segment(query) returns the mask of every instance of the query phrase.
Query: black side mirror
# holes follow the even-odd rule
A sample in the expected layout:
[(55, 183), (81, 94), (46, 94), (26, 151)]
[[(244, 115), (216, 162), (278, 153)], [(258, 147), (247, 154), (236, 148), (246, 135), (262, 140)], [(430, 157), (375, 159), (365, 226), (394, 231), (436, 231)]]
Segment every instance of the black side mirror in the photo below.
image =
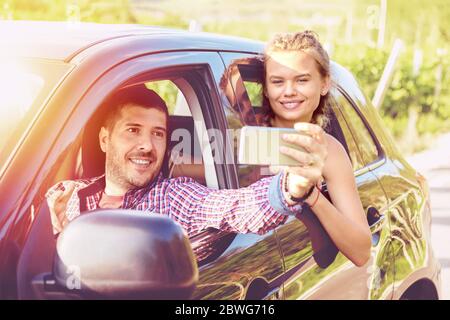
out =
[(116, 209), (118, 210), (103, 210), (84, 214), (70, 222), (58, 238), (53, 270), (53, 275), (58, 286), (79, 294), (82, 298), (93, 299), (185, 299), (190, 297), (194, 290), (198, 277), (198, 267), (189, 240), (181, 227), (168, 217), (144, 212)]

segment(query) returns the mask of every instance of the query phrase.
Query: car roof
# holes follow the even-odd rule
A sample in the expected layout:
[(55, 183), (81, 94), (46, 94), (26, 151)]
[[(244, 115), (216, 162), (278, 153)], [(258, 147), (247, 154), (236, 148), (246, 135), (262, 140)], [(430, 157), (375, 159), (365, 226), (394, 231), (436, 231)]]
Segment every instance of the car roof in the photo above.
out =
[[(209, 50), (260, 53), (264, 50), (264, 42), (249, 39), (202, 32), (191, 32), (183, 30), (133, 24), (105, 24), (82, 22), (48, 21), (0, 21), (0, 57), (7, 56), (58, 60), (77, 64), (86, 57), (102, 51), (102, 58), (114, 60), (113, 56), (117, 55), (123, 58), (127, 56), (153, 52), (187, 50)], [(331, 61), (331, 75), (335, 82), (351, 87), (357, 84), (351, 73), (337, 63)], [(359, 94), (358, 99), (364, 99)]]
[[(261, 48), (261, 42), (229, 36), (216, 35), (200, 32), (194, 32), (160, 27), (131, 24), (103, 24), (82, 22), (46, 21), (0, 21), (0, 46), (2, 50), (1, 55), (5, 55), (68, 61), (81, 52), (100, 44), (119, 38), (141, 36), (148, 37), (157, 36), (161, 41), (161, 35), (165, 37), (175, 44), (179, 38), (180, 50), (193, 49), (199, 49), (203, 46), (205, 50), (238, 48), (257, 46), (250, 50), (251, 52)], [(198, 38), (202, 41), (186, 41), (186, 38)], [(152, 51), (158, 51), (158, 47), (152, 47)]]

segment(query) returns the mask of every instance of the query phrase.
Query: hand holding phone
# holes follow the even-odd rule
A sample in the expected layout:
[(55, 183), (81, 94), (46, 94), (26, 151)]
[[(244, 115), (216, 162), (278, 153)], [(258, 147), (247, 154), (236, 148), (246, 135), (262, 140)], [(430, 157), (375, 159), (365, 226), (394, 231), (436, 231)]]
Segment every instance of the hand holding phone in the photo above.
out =
[(239, 155), (238, 159), (240, 164), (262, 165), (285, 166), (298, 166), (299, 162), (287, 155), (280, 152), (280, 147), (289, 147), (300, 151), (307, 152), (306, 150), (297, 144), (288, 142), (283, 139), (283, 135), (288, 134), (303, 134), (294, 129), (286, 128), (258, 127), (256, 126), (244, 126), (241, 130), (239, 142)]
[(308, 190), (322, 179), (323, 170), (328, 151), (325, 133), (321, 127), (317, 125), (309, 123), (296, 123), (295, 129), (248, 126), (242, 128), (239, 143), (239, 163), (257, 165), (285, 166), (284, 170), (290, 173), (290, 177), (288, 185), (289, 195), (296, 197), (302, 197)]
[(328, 154), (328, 139), (324, 129), (315, 124), (307, 123), (296, 123), (294, 126), (295, 130), (307, 134), (307, 138), (301, 137), (298, 135), (288, 135), (287, 140), (303, 147), (308, 150), (308, 153), (300, 152), (290, 148), (282, 149), (280, 151), (297, 160), (300, 165), (285, 168), (292, 178), (288, 182), (288, 193), (295, 198), (300, 198), (309, 191), (310, 188), (322, 181), (325, 164)]

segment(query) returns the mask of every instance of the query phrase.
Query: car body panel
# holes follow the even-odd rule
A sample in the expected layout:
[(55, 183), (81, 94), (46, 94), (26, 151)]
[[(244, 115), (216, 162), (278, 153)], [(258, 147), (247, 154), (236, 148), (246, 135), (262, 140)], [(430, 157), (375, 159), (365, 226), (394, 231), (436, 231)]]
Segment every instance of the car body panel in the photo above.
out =
[(384, 128), (381, 120), (375, 109), (357, 86), (353, 88), (354, 101), (365, 118), (370, 120), (370, 124), (373, 136), (379, 143), (386, 154), (383, 160), (369, 165), (370, 169), (380, 182), (385, 193), (389, 206), (388, 222), (391, 229), (391, 244), (395, 261), (394, 268), (395, 278), (393, 292), (393, 298), (398, 299), (402, 297), (403, 293), (416, 282), (422, 280), (428, 280), (434, 284), (438, 296), (440, 296), (440, 288), (439, 284), (440, 266), (435, 257), (431, 244), (431, 211), (429, 201), (429, 190), (425, 190), (428, 186), (420, 185), (418, 172), (408, 164), (397, 149), (390, 134)]
[[(332, 248), (325, 249), (324, 254), (313, 251), (310, 232), (301, 219), (290, 218), (285, 225), (278, 227), (276, 231), (283, 256), (286, 278), (284, 285), (284, 298), (292, 299), (388, 299), (392, 296), (393, 280), (394, 275), (393, 268), (392, 252), (390, 246), (390, 233), (387, 218), (374, 231), (374, 244), (370, 261), (363, 268), (357, 268), (346, 258), (340, 253), (334, 258)], [(230, 125), (234, 128), (242, 126), (244, 121), (249, 121), (248, 126), (254, 120), (248, 109), (248, 96), (244, 94), (245, 89), (242, 83), (235, 75), (240, 73), (244, 81), (250, 81), (263, 82), (259, 69), (263, 66), (258, 63), (259, 55), (239, 53), (221, 52), (225, 65), (229, 71), (231, 84), (235, 93), (240, 112), (236, 112), (237, 107), (225, 106)], [(364, 209), (367, 213), (375, 208), (384, 218), (387, 214), (388, 208), (387, 199), (383, 189), (377, 179), (366, 166), (355, 172), (357, 186)], [(351, 92), (357, 84), (353, 77), (344, 69), (336, 64), (332, 63), (333, 81), (339, 84), (340, 90)], [(339, 122), (347, 123), (340, 109), (336, 110)], [(344, 99), (351, 99), (347, 93), (346, 97), (334, 89), (333, 94)], [(311, 224), (313, 215), (308, 211), (306, 220)], [(240, 68), (246, 67), (248, 74), (244, 77)], [(359, 279), (350, 283), (349, 279)], [(338, 290), (344, 286), (347, 290)], [(335, 261), (327, 262), (328, 258)], [(243, 180), (248, 178), (243, 174)], [(248, 167), (241, 169), (248, 171)], [(381, 157), (380, 162), (385, 161)], [(313, 261), (317, 258), (318, 263)], [(252, 73), (251, 68), (255, 69)]]
[[(233, 239), (226, 249), (217, 259), (210, 263), (200, 267), (200, 277), (195, 293), (194, 291), (193, 299), (259, 299), (276, 300), (280, 298), (282, 293), (281, 289), (284, 278), (283, 266), (276, 236), (273, 230), (263, 235), (249, 234), (240, 234), (234, 235)], [(264, 263), (261, 263), (261, 256), (264, 256)]]

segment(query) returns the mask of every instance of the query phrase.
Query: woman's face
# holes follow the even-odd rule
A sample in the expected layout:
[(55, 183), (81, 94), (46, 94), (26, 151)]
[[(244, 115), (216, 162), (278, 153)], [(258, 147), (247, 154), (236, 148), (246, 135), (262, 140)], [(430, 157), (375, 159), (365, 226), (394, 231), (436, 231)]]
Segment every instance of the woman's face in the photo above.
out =
[(275, 51), (270, 54), (266, 63), (266, 73), (265, 94), (269, 101), (275, 116), (273, 126), (292, 127), (295, 122), (310, 122), (314, 111), (318, 107), (321, 95), (325, 95), (329, 89), (329, 79), (321, 76), (316, 61), (307, 53), (295, 51)]

